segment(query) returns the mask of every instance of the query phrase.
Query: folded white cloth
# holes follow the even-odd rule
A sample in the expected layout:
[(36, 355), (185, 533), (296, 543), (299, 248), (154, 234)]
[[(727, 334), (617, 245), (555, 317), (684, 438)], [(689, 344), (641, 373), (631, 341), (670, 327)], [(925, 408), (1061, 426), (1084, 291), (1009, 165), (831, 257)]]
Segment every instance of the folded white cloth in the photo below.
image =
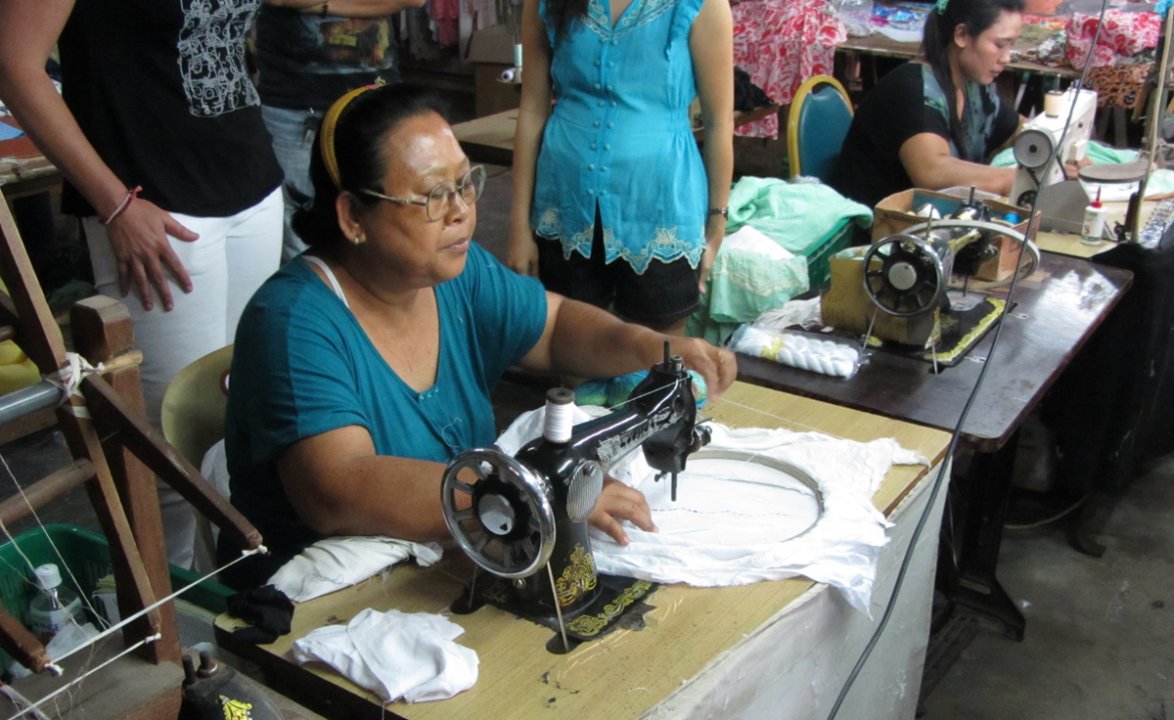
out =
[(389, 567), (410, 557), (415, 557), (418, 564), (426, 567), (441, 559), (443, 550), (437, 543), (418, 543), (381, 536), (344, 536), (323, 539), (308, 547), (281, 567), (268, 581), (295, 602), (303, 602), (355, 584), (372, 576)]
[(325, 663), (357, 685), (375, 693), (386, 703), (402, 698), (408, 702), (424, 702), (449, 698), (473, 686), (478, 678), (479, 659), (476, 652), (453, 641), (464, 632), (462, 628), (441, 615), (426, 613), (405, 613), (395, 610), (381, 612), (368, 608), (360, 612), (346, 625), (331, 625), (316, 629), (293, 643), (291, 650), (294, 660), (301, 664), (316, 661)]
[[(381, 536), (343, 536), (328, 538), (315, 543), (281, 567), (267, 582), (275, 586), (295, 602), (303, 602), (358, 583), (410, 557), (415, 557), (420, 566), (428, 566), (441, 559), (443, 551), (437, 543), (418, 543)], [(220, 440), (208, 450), (202, 461), (201, 472), (225, 497), (229, 497), (228, 475), (224, 442)]]
[[(696, 586), (729, 586), (802, 575), (838, 588), (855, 608), (867, 613), (879, 549), (886, 543), (887, 519), (872, 505), (872, 498), (892, 464), (928, 464), (924, 458), (887, 438), (864, 443), (819, 434), (755, 428), (735, 429), (711, 423), (712, 442), (688, 464), (678, 480), (677, 501), (671, 501), (669, 481), (654, 481), (655, 473), (637, 451), (609, 471), (612, 476), (643, 491), (649, 503), (657, 532), (647, 532), (625, 522), (629, 544), (621, 547), (605, 534), (592, 529), (593, 553), (599, 572), (668, 583), (683, 582)], [(702, 462), (706, 451), (728, 450), (781, 461), (807, 473), (818, 487), (823, 509), (803, 484), (763, 463), (731, 470), (731, 464)], [(511, 453), (540, 431), (542, 408), (520, 417), (499, 440), (499, 446)], [(602, 411), (598, 408), (579, 408), (576, 423)]]

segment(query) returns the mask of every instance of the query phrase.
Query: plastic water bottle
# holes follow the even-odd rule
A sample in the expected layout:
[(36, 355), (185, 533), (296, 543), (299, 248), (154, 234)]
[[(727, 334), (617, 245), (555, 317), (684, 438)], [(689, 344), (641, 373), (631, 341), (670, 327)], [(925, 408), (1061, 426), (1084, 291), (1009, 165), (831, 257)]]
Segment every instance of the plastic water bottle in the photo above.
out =
[(871, 18), (873, 11), (873, 0), (832, 0), (831, 5), (837, 16), (844, 24), (849, 36), (865, 36), (871, 34)]
[(57, 564), (50, 563), (37, 566), (34, 571), (39, 591), (29, 605), (29, 630), (45, 644), (63, 628), (76, 622), (80, 624), (85, 621), (84, 610), (79, 596), (71, 589), (62, 585), (62, 579)]

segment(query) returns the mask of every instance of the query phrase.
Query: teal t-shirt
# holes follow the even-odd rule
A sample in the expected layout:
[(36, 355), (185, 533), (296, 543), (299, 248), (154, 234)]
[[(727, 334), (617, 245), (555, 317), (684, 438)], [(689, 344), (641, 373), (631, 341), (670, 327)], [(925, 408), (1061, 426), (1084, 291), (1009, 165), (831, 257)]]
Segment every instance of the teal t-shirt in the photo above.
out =
[[(260, 530), (274, 556), (267, 565), (289, 557), (320, 538), (297, 517), (275, 473), (275, 460), (281, 451), (298, 440), (346, 426), (363, 426), (370, 432), (377, 454), (445, 462), (464, 449), (491, 445), (496, 436), (490, 393), (502, 373), (531, 349), (540, 337), (546, 323), (546, 294), (537, 280), (516, 275), (474, 242), (462, 275), (435, 288), (440, 322), (440, 351), (435, 385), (423, 392), (415, 392), (387, 365), (347, 307), (301, 257), (290, 262), (263, 285), (245, 308), (236, 336), (230, 382), (226, 436), (226, 450), (233, 504)], [(371, 498), (372, 502), (395, 502), (395, 497)]]

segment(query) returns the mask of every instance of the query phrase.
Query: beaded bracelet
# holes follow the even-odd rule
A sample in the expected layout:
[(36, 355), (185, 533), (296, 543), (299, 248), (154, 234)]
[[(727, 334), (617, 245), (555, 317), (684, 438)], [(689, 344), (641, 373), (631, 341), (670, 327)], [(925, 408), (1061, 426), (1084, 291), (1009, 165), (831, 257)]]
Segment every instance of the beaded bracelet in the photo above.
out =
[(142, 190), (142, 186), (140, 185), (128, 190), (127, 194), (117, 207), (105, 218), (99, 221), (103, 225), (107, 225), (112, 222), (129, 207), (133, 201)]

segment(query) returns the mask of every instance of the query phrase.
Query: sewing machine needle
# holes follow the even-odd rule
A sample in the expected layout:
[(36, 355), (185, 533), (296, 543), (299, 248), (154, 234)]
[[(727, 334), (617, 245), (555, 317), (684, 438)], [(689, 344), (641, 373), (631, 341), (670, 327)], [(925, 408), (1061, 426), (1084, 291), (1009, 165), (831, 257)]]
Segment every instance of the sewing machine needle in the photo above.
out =
[(677, 496), (677, 485), (678, 473), (672, 471), (671, 476), (671, 501), (675, 503)]
[(549, 560), (546, 565), (553, 599), (561, 637), (566, 654), (570, 652), (569, 642), (567, 636), (563, 619), (552, 568)]

